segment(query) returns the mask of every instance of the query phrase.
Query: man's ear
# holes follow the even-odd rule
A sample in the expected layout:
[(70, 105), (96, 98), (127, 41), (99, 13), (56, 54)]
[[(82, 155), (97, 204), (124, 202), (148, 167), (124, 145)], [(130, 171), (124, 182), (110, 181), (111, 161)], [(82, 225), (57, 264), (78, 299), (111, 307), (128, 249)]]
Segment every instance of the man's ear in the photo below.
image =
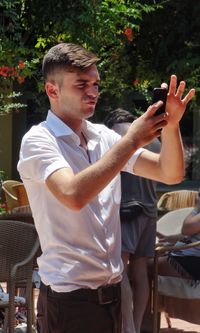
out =
[(46, 82), (45, 85), (46, 94), (47, 94), (49, 98), (53, 99), (57, 99), (58, 95), (58, 89), (57, 85), (50, 82)]

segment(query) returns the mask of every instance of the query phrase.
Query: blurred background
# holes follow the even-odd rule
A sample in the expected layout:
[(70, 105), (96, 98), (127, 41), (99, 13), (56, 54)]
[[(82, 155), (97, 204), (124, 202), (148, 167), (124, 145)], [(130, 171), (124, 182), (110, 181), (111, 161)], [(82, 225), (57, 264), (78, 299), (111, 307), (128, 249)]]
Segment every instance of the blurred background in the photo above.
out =
[(95, 115), (92, 121), (101, 122), (109, 111), (117, 107), (121, 107), (139, 115), (143, 113), (151, 102), (153, 88), (160, 85), (162, 81), (169, 82), (170, 74), (176, 74), (180, 80), (186, 80), (188, 89), (192, 87), (196, 87), (196, 97), (189, 105), (188, 109), (181, 122), (181, 132), (184, 140), (186, 165), (186, 173), (184, 181), (179, 187), (198, 189), (200, 182), (200, 149), (200, 96), (199, 92), (200, 70), (200, 2), (195, 0), (136, 1), (130, 0), (67, 0), (1, 0), (0, 5), (0, 177), (15, 179), (19, 178), (16, 167), (21, 139), (25, 132), (33, 125), (44, 119), (49, 107), (47, 98), (44, 92), (43, 80), (41, 74), (41, 62), (46, 51), (52, 46), (60, 42), (71, 42), (81, 44), (96, 53), (100, 59), (98, 66), (101, 77), (101, 92)]

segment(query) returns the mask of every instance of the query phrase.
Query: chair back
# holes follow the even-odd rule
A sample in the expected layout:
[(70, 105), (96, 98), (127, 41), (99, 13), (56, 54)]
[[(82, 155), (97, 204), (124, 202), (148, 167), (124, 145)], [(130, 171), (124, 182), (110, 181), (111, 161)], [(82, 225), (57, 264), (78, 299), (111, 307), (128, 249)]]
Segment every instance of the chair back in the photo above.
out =
[[(5, 220), (0, 220), (0, 281), (10, 283), (11, 276), (11, 272), (16, 269), (16, 265), (18, 265), (15, 276), (15, 281), (19, 281), (26, 280), (32, 277), (33, 264), (34, 260), (34, 256), (39, 248), (38, 236), (34, 225), (32, 224), (19, 221)], [(19, 265), (19, 263), (25, 263), (27, 260), (27, 264), (23, 265)]]
[(157, 231), (167, 236), (168, 235), (173, 235), (181, 233), (181, 230), (183, 222), (186, 217), (194, 208), (192, 207), (186, 207), (184, 208), (176, 209), (172, 211), (168, 212), (160, 218), (157, 222)]
[(158, 209), (172, 210), (187, 207), (194, 207), (195, 205), (196, 196), (198, 193), (198, 191), (186, 190), (181, 190), (177, 191), (167, 192), (162, 195), (158, 201), (157, 205)]
[(34, 220), (31, 212), (23, 212), (19, 211), (15, 212), (13, 209), (12, 213), (6, 213), (0, 214), (0, 223), (2, 219), (3, 220), (7, 220), (18, 221), (22, 221), (28, 223), (34, 224)]
[(15, 295), (16, 289), (21, 287), (25, 288), (25, 303), (23, 306), (27, 312), (27, 333), (32, 333), (32, 328), (33, 318), (32, 314), (33, 309), (32, 294), (32, 278), (34, 262), (40, 247), (38, 236), (34, 225), (20, 221), (4, 220), (0, 220), (0, 282), (7, 282), (7, 291), (9, 294), (9, 298), (8, 305), (2, 303), (1, 307), (6, 308), (8, 307), (8, 320), (6, 320), (5, 328), (4, 332), (14, 333), (15, 321)]
[(16, 193), (13, 187), (15, 185), (21, 184), (23, 183), (15, 180), (4, 180), (2, 184), (2, 189), (4, 193), (7, 207), (10, 212), (12, 211), (12, 209), (19, 206), (18, 197), (17, 199)]

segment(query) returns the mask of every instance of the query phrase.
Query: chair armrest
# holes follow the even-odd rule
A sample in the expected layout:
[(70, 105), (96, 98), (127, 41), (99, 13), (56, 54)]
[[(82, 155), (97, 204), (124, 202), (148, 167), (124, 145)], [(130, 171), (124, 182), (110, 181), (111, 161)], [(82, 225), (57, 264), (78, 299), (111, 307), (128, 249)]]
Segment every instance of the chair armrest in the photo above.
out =
[(8, 195), (14, 200), (17, 202), (18, 202), (18, 200), (17, 196), (15, 196), (11, 193), (2, 185), (2, 188), (4, 192)]
[[(10, 300), (9, 307), (10, 311), (14, 311), (14, 302), (15, 296), (16, 278), (17, 270), (21, 267), (27, 264), (32, 260), (33, 260), (37, 253), (40, 247), (40, 244), (38, 236), (37, 238), (32, 249), (30, 254), (22, 261), (14, 265), (10, 273), (9, 281), (8, 285), (8, 289)], [(26, 292), (29, 293), (30, 293), (32, 281), (32, 272), (29, 277), (28, 273), (26, 279), (27, 283), (26, 288), (27, 288)]]
[(39, 239), (38, 237), (31, 252), (24, 260), (14, 265), (11, 272), (11, 279), (14, 279), (16, 275), (17, 270), (21, 267), (25, 265), (30, 262), (34, 258), (38, 251), (40, 247), (40, 244)]
[(155, 248), (155, 250), (158, 256), (159, 255), (160, 255), (166, 252), (170, 251), (187, 249), (195, 247), (200, 246), (200, 241), (196, 241), (198, 242), (195, 242), (183, 245), (161, 245), (157, 244), (159, 245)]

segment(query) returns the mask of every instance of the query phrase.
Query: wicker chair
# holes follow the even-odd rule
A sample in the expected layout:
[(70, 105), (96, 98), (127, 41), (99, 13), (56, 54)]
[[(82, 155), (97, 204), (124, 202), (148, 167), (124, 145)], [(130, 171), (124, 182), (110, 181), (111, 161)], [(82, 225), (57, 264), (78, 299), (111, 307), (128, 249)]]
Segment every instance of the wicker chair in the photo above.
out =
[(20, 306), (15, 296), (17, 289), (23, 286), (26, 291), (23, 307), (26, 308), (27, 314), (27, 333), (32, 333), (32, 315), (33, 311), (32, 290), (32, 278), (33, 266), (36, 254), (37, 254), (40, 246), (38, 236), (34, 225), (32, 224), (19, 221), (5, 220), (0, 220), (0, 282), (7, 283), (7, 291), (9, 294), (9, 300), (6, 302), (0, 302), (0, 307), (6, 310), (5, 322), (4, 323), (3, 332), (10, 333), (14, 333), (15, 321), (15, 307)]
[(21, 184), (16, 184), (12, 186), (12, 188), (14, 191), (16, 195), (19, 205), (20, 206), (27, 206), (29, 205), (29, 201), (27, 195), (27, 193), (25, 187), (23, 183), (19, 183)]
[(34, 220), (31, 212), (23, 212), (20, 210), (15, 211), (15, 209), (11, 212), (13, 213), (5, 213), (0, 215), (0, 223), (2, 219), (3, 220), (7, 220), (20, 221), (28, 223), (34, 224)]

